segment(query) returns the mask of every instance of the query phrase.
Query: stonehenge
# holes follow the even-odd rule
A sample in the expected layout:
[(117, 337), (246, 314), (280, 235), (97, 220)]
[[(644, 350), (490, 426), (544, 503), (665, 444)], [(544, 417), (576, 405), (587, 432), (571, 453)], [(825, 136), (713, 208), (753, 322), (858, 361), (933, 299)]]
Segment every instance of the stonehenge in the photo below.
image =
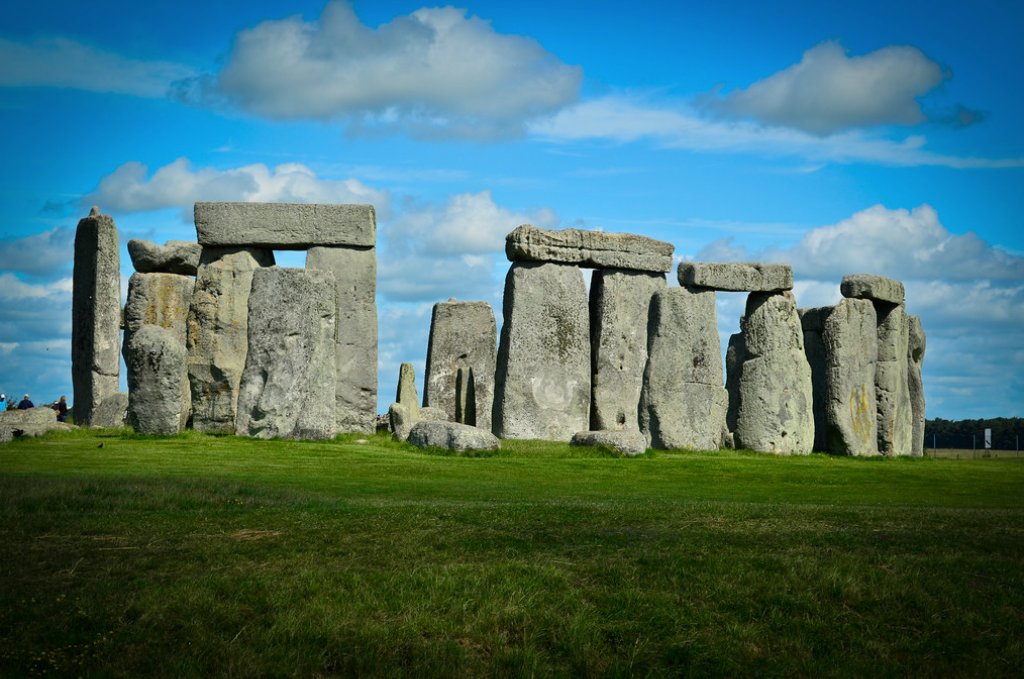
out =
[[(412, 363), (402, 363), (389, 419), (393, 437), (422, 446), (461, 450), (497, 448), (499, 438), (538, 439), (604, 446), (634, 456), (648, 448), (714, 450), (727, 446), (775, 454), (922, 455), (925, 410), (921, 373), (926, 341), (920, 318), (907, 314), (903, 283), (874, 274), (849, 274), (839, 283), (840, 302), (829, 306), (797, 309), (792, 267), (783, 263), (680, 262), (674, 286), (665, 279), (673, 264), (673, 245), (637, 235), (570, 229), (552, 231), (523, 224), (505, 236), (506, 273), (500, 331), (489, 302), (448, 299), (432, 307), (421, 404)], [(72, 350), (77, 423), (119, 427), (123, 411), (139, 433), (166, 435), (188, 428), (262, 438), (329, 439), (342, 432), (369, 434), (376, 430), (378, 343), (376, 296), (376, 218), (373, 206), (269, 203), (195, 203), (196, 242), (130, 240), (127, 246), (134, 268), (124, 309), (119, 308), (119, 259), (114, 221), (94, 208), (76, 232)], [(723, 357), (718, 327), (717, 292), (746, 292), (746, 309)], [(273, 250), (305, 250), (305, 268), (277, 267)], [(129, 392), (117, 392), (119, 344), (126, 364)], [(583, 269), (593, 269), (588, 292)]]

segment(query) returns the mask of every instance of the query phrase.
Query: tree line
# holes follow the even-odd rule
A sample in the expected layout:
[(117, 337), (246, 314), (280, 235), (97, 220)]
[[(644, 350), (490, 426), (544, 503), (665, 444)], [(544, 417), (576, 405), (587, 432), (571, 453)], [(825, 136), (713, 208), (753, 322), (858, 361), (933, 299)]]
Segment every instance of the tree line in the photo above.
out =
[(1017, 450), (1018, 439), (1024, 439), (1024, 419), (1017, 417), (1012, 418), (972, 419), (955, 421), (938, 418), (925, 421), (925, 448), (933, 448), (933, 440), (937, 448), (950, 448), (971, 449), (976, 444), (979, 450), (984, 448), (984, 437), (985, 429), (992, 429), (992, 450)]

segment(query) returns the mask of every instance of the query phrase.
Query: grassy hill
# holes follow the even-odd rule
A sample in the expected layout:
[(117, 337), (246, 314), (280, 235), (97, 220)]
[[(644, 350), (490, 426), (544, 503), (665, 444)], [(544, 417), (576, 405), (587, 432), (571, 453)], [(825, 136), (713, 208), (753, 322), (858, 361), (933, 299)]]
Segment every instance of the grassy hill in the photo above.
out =
[(504, 441), (501, 453), (483, 458), (426, 452), (379, 437), (344, 436), (330, 443), (263, 441), (189, 433), (167, 439), (85, 429), (0, 446), (0, 676), (270, 676), (865, 676), (1019, 676), (1024, 661), (1024, 463), (1016, 458), (995, 460), (784, 458), (742, 452), (650, 453), (634, 460), (557, 443)]

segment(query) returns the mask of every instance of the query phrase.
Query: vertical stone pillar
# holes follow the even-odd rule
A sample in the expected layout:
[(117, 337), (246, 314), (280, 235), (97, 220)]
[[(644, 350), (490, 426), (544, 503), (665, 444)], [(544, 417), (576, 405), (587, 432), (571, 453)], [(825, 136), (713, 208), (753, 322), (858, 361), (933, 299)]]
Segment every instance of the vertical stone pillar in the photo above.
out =
[(345, 432), (373, 434), (376, 427), (378, 380), (378, 322), (375, 296), (377, 263), (375, 248), (337, 247), (312, 247), (307, 251), (306, 268), (331, 272), (336, 282), (337, 299), (336, 354), (335, 361), (336, 373), (335, 392), (337, 429), (340, 434)]
[(116, 226), (111, 216), (99, 214), (98, 207), (93, 207), (89, 215), (78, 222), (75, 239), (72, 309), (72, 342), (71, 349), (74, 417), (77, 424), (91, 425), (94, 412), (107, 397), (117, 393), (120, 367), (121, 321), (119, 248)]
[(894, 305), (876, 302), (878, 342), (878, 358), (875, 381), (878, 404), (878, 447), (881, 454), (889, 456), (911, 454), (913, 442), (913, 417), (908, 379), (909, 331), (908, 318), (903, 304)]
[(576, 432), (589, 430), (591, 353), (588, 302), (582, 273), (576, 266), (563, 264), (514, 262), (506, 277), (503, 309), (504, 319), (497, 361), (492, 429), (499, 438), (569, 441)]
[(722, 443), (726, 428), (727, 392), (723, 386), (723, 369), (717, 325), (716, 295), (714, 290), (680, 287), (667, 287), (654, 293), (651, 302), (647, 335), (648, 353), (639, 405), (639, 425), (650, 447), (664, 449), (718, 450)]
[(597, 269), (591, 278), (590, 307), (592, 361), (592, 391), (590, 425), (593, 430), (639, 430), (638, 408), (647, 358), (647, 337), (648, 317), (652, 296), (658, 291), (666, 288), (667, 284), (664, 274), (621, 269)]
[(449, 421), (465, 422), (457, 417), (457, 380), (460, 370), (467, 368), (472, 370), (474, 397), (472, 407), (476, 414), (474, 425), (490, 431), (494, 391), (494, 375), (496, 362), (497, 340), (496, 322), (490, 303), (479, 301), (458, 301), (453, 298), (448, 301), (435, 303), (433, 309), (426, 362), (423, 402), (424, 407), (442, 408), (447, 414)]
[(248, 347), (248, 305), (253, 273), (257, 268), (274, 265), (273, 251), (259, 248), (203, 248), (201, 256), (187, 321), (187, 362), (192, 404), (192, 427), (198, 431), (235, 433), (238, 395)]
[(832, 311), (834, 307), (825, 306), (809, 308), (799, 308), (798, 312), (802, 326), (805, 356), (811, 371), (812, 389), (812, 406), (814, 425), (813, 451), (826, 452), (825, 433), (826, 428), (825, 405), (827, 396), (826, 377), (827, 371), (825, 349), (822, 334), (824, 320)]
[(877, 358), (876, 311), (870, 300), (856, 299), (844, 299), (826, 316), (823, 323), (821, 336), (824, 347), (826, 381), (825, 414), (825, 444), (827, 452), (838, 455), (864, 456), (877, 455), (877, 411), (875, 381)]
[(913, 421), (912, 426), (912, 442), (911, 455), (920, 456), (924, 455), (925, 401), (922, 377), (922, 368), (926, 346), (926, 337), (919, 317), (915, 315), (908, 316), (909, 330), (908, 383)]

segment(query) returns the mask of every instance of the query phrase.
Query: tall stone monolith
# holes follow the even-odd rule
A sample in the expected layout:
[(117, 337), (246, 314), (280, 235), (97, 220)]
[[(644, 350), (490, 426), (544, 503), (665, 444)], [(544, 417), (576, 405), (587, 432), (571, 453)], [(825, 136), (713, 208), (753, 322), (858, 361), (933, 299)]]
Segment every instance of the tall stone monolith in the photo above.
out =
[(72, 307), (72, 338), (71, 349), (74, 418), (77, 424), (90, 424), (95, 411), (105, 399), (118, 391), (121, 337), (120, 272), (119, 247), (116, 227), (111, 216), (99, 214), (98, 208), (94, 207), (88, 216), (80, 220), (75, 234)]
[(496, 368), (492, 431), (499, 438), (569, 441), (576, 432), (589, 430), (591, 353), (588, 302), (582, 274), (577, 266), (563, 264), (514, 262), (506, 277), (503, 309), (504, 319)]
[(335, 277), (337, 291), (336, 364), (335, 398), (337, 430), (340, 434), (346, 432), (372, 434), (375, 430), (378, 384), (377, 362), (378, 324), (376, 301), (376, 281), (377, 261), (375, 248), (335, 247), (314, 247), (307, 251), (306, 268), (328, 271)]
[(639, 425), (652, 448), (716, 450), (722, 445), (726, 431), (727, 392), (723, 386), (723, 372), (714, 291), (682, 287), (670, 287), (655, 292), (652, 297), (647, 333), (648, 353), (639, 405)]
[(812, 452), (814, 436), (811, 372), (804, 352), (802, 328), (792, 293), (786, 292), (754, 292), (749, 295), (741, 327), (744, 337), (745, 356), (738, 385), (739, 397), (735, 435), (736, 446), (762, 452), (782, 454), (806, 454)]
[(878, 339), (878, 358), (875, 381), (878, 410), (878, 445), (880, 453), (887, 456), (911, 455), (913, 442), (913, 416), (908, 378), (909, 328), (905, 306), (880, 303), (875, 303)]
[(843, 299), (824, 317), (821, 333), (825, 362), (825, 450), (834, 455), (866, 456), (877, 455), (877, 413), (875, 379), (878, 351), (875, 308), (868, 299)]
[(259, 248), (204, 248), (201, 255), (187, 321), (187, 362), (192, 404), (192, 427), (198, 431), (234, 433), (235, 429), (239, 388), (248, 350), (248, 303), (254, 270), (274, 265), (273, 251)]
[(911, 455), (920, 456), (924, 455), (925, 401), (922, 377), (922, 368), (926, 346), (926, 337), (919, 317), (911, 314), (908, 318), (909, 330), (908, 383), (912, 414), (912, 442)]
[(490, 431), (494, 389), (494, 375), (497, 355), (497, 334), (494, 314), (490, 304), (482, 301), (458, 301), (453, 298), (448, 301), (436, 303), (433, 308), (428, 345), (424, 383), (423, 406), (443, 408), (451, 421), (467, 422), (457, 419), (457, 381), (459, 371), (464, 368), (472, 369), (475, 419), (474, 425)]
[(262, 438), (329, 439), (335, 435), (335, 316), (337, 307), (335, 279), (329, 272), (309, 269), (270, 267), (253, 271), (248, 314), (248, 350), (239, 392), (236, 434)]
[(181, 394), (182, 379), (186, 368), (186, 353), (184, 344), (173, 330), (156, 324), (144, 324), (134, 330), (125, 344), (124, 353), (129, 391), (128, 412), (129, 422), (137, 433), (149, 435), (172, 435), (178, 433), (187, 419)]
[(668, 285), (663, 274), (621, 269), (597, 269), (591, 278), (590, 299), (592, 370), (591, 429), (596, 430), (639, 430), (638, 408), (647, 358), (647, 324), (652, 295)]

